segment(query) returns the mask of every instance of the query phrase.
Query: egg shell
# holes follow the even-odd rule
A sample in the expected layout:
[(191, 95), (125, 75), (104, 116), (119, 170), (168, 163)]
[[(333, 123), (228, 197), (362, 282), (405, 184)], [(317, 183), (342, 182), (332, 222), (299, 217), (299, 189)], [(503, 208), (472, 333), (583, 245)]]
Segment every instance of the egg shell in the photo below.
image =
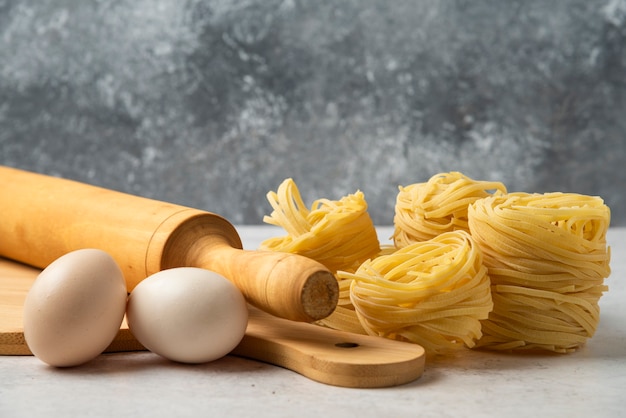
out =
[(248, 318), (247, 304), (242, 294), (237, 287), (221, 275), (205, 269), (190, 267), (180, 267), (157, 272), (139, 283), (129, 296), (127, 307), (127, 321), (131, 332), (139, 342), (152, 352), (174, 361), (186, 363), (202, 363), (212, 361), (225, 356), (237, 346), (245, 334)]
[(77, 366), (94, 358), (104, 351), (117, 335), (124, 317), (127, 297), (127, 290), (123, 274), (113, 258), (106, 252), (96, 249), (81, 249), (66, 254), (57, 259), (42, 271), (34, 282), (25, 299), (23, 315), (24, 337), (31, 352), (42, 361), (53, 366), (62, 367)]

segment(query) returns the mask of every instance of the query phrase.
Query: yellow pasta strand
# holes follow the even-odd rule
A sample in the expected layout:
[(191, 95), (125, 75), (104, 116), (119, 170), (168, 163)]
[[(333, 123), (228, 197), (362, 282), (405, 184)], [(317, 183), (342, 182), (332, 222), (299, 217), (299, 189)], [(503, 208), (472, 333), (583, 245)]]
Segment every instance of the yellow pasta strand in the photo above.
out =
[(360, 191), (342, 198), (338, 201), (323, 199), (316, 200), (308, 210), (303, 202), (298, 189), (293, 179), (285, 179), (276, 192), (268, 192), (267, 198), (273, 209), (272, 215), (264, 217), (264, 222), (281, 227), (288, 233), (283, 237), (273, 237), (262, 242), (259, 249), (294, 253), (309, 257), (323, 264), (334, 273), (339, 269), (353, 271), (365, 260), (375, 256), (381, 251), (377, 233), (368, 212), (364, 194)]
[[(354, 273), (341, 271), (337, 273), (341, 289), (340, 310), (321, 322), (325, 325), (354, 332), (364, 331), (371, 335), (413, 342), (421, 345), (431, 354), (467, 346), (471, 348), (482, 334), (479, 320), (485, 319), (492, 308), (489, 277), (482, 261), (482, 254), (466, 231), (455, 231), (442, 234), (428, 241), (416, 243), (364, 262)], [(350, 297), (346, 302), (346, 292)]]
[(456, 230), (463, 230), (468, 231), (467, 208), (475, 200), (497, 194), (506, 193), (506, 188), (501, 182), (476, 181), (458, 172), (450, 172), (434, 175), (426, 183), (417, 183), (404, 187), (400, 186), (396, 201), (394, 221), (395, 228), (393, 238), (396, 247), (400, 248), (415, 242), (428, 240), (444, 232)]
[(574, 351), (594, 335), (599, 319), (599, 299), (607, 289), (603, 282), (610, 274), (610, 250), (605, 240), (610, 221), (610, 210), (599, 197), (559, 192), (542, 194), (512, 193), (476, 200), (468, 209), (470, 233), (482, 250), (492, 283), (493, 310), (487, 320), (482, 321), (483, 335), (476, 346), (497, 350), (541, 349), (563, 353)]

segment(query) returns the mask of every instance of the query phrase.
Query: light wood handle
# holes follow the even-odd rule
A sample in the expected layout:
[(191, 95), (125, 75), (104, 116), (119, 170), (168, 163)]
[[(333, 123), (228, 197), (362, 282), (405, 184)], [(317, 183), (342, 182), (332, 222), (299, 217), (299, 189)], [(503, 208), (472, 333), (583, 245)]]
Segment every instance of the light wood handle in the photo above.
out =
[(423, 374), (426, 356), (424, 348), (416, 344), (398, 341), (374, 336), (355, 334), (277, 318), (251, 308), (249, 321), (245, 336), (231, 354), (262, 361), (283, 367), (320, 382), (336, 386), (358, 388), (376, 388), (398, 386), (415, 380)]
[(218, 272), (236, 284), (251, 304), (278, 317), (299, 321), (311, 322), (328, 316), (335, 309), (338, 298), (338, 286), (335, 278), (323, 265), (305, 257), (291, 254), (243, 250), (240, 238), (234, 226), (221, 216), (212, 213), (173, 204), (131, 195), (73, 181), (0, 166), (0, 255), (43, 269), (57, 258), (71, 251), (83, 248), (99, 248), (111, 254), (124, 273), (129, 291), (150, 274), (168, 268), (184, 266), (202, 267)]

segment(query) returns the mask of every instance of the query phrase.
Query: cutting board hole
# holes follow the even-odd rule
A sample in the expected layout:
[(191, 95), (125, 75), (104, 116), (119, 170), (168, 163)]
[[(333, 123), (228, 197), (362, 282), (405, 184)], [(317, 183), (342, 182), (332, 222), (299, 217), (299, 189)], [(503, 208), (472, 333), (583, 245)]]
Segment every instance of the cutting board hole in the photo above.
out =
[(335, 346), (341, 348), (354, 348), (359, 346), (359, 344), (358, 343), (350, 342), (339, 342), (341, 343), (336, 343)]

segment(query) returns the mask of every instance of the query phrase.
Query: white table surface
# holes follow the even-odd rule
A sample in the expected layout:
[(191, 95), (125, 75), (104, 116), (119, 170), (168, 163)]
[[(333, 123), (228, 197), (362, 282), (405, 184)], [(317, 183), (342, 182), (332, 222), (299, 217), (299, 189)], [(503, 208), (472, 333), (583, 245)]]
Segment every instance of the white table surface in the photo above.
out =
[[(337, 417), (341, 416), (436, 417), (498, 417), (523, 416), (570, 417), (624, 417), (626, 406), (626, 228), (612, 228), (607, 237), (612, 248), (612, 274), (607, 280), (610, 290), (600, 299), (601, 319), (595, 336), (582, 348), (573, 354), (553, 355), (504, 354), (464, 350), (454, 357), (427, 362), (423, 377), (413, 382), (399, 387), (379, 389), (353, 389), (330, 386), (315, 382), (288, 370), (251, 360), (229, 356), (208, 364), (191, 366), (173, 363), (148, 352), (106, 354), (81, 367), (66, 369), (51, 368), (32, 356), (0, 356), (0, 417), (139, 417), (234, 416)], [(280, 234), (280, 230), (269, 227), (243, 227), (238, 227), (245, 248), (253, 249), (266, 237)], [(381, 239), (386, 240), (391, 235), (391, 228), (380, 228)]]

